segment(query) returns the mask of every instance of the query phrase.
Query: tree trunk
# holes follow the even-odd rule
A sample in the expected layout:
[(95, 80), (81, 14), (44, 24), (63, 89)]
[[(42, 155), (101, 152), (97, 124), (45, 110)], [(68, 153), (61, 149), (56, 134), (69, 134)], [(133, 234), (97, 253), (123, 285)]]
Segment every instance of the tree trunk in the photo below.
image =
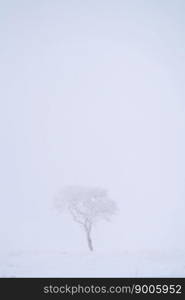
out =
[(88, 230), (86, 229), (87, 240), (89, 249), (91, 250), (89, 251), (93, 251), (92, 239), (91, 238), (90, 234), (90, 230)]

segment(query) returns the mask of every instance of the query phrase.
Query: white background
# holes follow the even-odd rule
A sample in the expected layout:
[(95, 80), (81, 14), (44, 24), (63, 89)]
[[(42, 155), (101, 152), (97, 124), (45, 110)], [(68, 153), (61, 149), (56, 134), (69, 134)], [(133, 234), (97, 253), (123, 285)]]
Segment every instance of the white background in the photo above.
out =
[[(93, 233), (95, 252), (109, 253), (108, 260), (115, 257), (116, 253), (147, 251), (155, 251), (172, 255), (175, 260), (179, 251), (184, 252), (185, 244), (185, 157), (185, 82), (185, 2), (181, 0), (171, 1), (137, 0), (125, 1), (117, 0), (113, 1), (97, 0), (88, 1), (46, 0), (19, 1), (0, 1), (0, 123), (1, 145), (0, 151), (1, 201), (0, 235), (1, 251), (6, 254), (17, 252), (45, 253), (59, 251), (67, 253), (82, 253), (88, 251), (84, 234), (80, 227), (67, 215), (58, 215), (53, 206), (53, 202), (62, 187), (66, 185), (98, 186), (108, 189), (110, 195), (117, 203), (120, 212), (113, 218), (111, 223), (100, 223), (95, 226)], [(117, 275), (116, 271), (111, 272), (111, 267), (107, 275)], [(84, 268), (84, 275), (88, 274), (88, 264)], [(34, 269), (33, 274), (37, 276), (40, 269)], [(71, 267), (70, 275), (76, 274)], [(125, 274), (130, 275), (129, 266)], [(25, 261), (23, 257), (18, 264)]]

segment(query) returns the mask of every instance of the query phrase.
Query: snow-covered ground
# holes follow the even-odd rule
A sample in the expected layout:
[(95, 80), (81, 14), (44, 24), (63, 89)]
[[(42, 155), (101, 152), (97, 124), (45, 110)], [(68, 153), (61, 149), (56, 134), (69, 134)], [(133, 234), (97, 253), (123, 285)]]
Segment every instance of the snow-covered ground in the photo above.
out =
[(71, 253), (56, 251), (50, 251), (46, 252), (42, 251), (20, 251), (12, 252), (0, 256), (0, 276), (3, 277), (185, 277), (185, 253), (180, 251), (172, 253), (153, 251), (140, 251), (134, 252), (129, 251), (110, 253), (97, 252), (91, 253), (86, 252), (76, 253), (75, 252)]
[[(0, 64), (1, 87), (0, 92), (0, 183), (0, 277), (171, 277), (185, 276), (185, 184), (185, 83), (185, 61), (184, 57), (185, 41), (185, 1), (108, 1), (104, 0), (82, 1), (19, 1), (9, 0), (0, 2), (0, 25), (4, 30), (1, 35)], [(118, 213), (108, 222), (95, 222), (92, 229), (92, 238), (95, 251), (89, 254), (84, 230), (70, 215), (71, 210), (60, 214), (55, 199), (61, 196), (60, 191), (67, 186), (78, 186), (105, 189), (112, 200), (116, 202)]]

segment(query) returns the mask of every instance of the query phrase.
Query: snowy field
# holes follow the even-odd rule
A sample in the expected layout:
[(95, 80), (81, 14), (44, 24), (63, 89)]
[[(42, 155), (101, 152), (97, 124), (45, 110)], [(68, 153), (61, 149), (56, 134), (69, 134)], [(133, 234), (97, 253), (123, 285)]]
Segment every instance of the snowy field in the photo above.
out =
[(145, 252), (141, 251), (136, 253), (132, 252), (104, 253), (96, 253), (98, 252), (90, 253), (86, 252), (82, 253), (52, 252), (25, 251), (23, 252), (13, 252), (6, 255), (1, 255), (0, 268), (0, 276), (3, 277), (185, 277), (185, 254), (182, 252), (169, 253), (153, 251), (154, 252)]
[[(0, 277), (170, 277), (185, 277), (185, 110), (185, 17), (185, 1), (157, 1), (101, 0), (83, 1), (9, 0), (0, 2), (0, 24), (2, 29), (0, 55), (0, 75), (1, 79), (0, 102), (0, 183)], [(72, 194), (60, 193), (67, 187), (72, 187)], [(87, 251), (92, 239), (94, 252)], [(117, 210), (112, 204), (114, 200)]]

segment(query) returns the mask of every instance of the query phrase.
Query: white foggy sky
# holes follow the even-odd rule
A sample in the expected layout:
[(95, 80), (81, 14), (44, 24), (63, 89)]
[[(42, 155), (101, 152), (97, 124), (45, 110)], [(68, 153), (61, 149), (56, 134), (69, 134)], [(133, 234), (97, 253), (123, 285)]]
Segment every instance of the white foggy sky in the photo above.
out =
[(120, 250), (127, 248), (184, 248), (185, 220), (184, 216), (185, 202), (185, 141), (185, 88), (184, 84), (185, 72), (185, 4), (184, 0), (170, 1), (120, 1), (93, 0), (89, 1), (58, 1), (37, 0), (28, 1), (0, 1), (0, 21), (1, 35), (0, 50), (1, 106), (0, 110), (1, 128), (1, 244), (10, 248), (49, 247), (51, 242), (54, 248), (81, 247), (81, 239), (85, 244), (83, 233), (66, 216), (56, 216), (52, 209), (52, 202), (61, 187), (67, 184), (98, 186), (107, 188), (112, 198), (119, 204), (119, 213), (110, 224), (98, 224), (94, 231), (95, 247), (101, 249), (114, 247)]

